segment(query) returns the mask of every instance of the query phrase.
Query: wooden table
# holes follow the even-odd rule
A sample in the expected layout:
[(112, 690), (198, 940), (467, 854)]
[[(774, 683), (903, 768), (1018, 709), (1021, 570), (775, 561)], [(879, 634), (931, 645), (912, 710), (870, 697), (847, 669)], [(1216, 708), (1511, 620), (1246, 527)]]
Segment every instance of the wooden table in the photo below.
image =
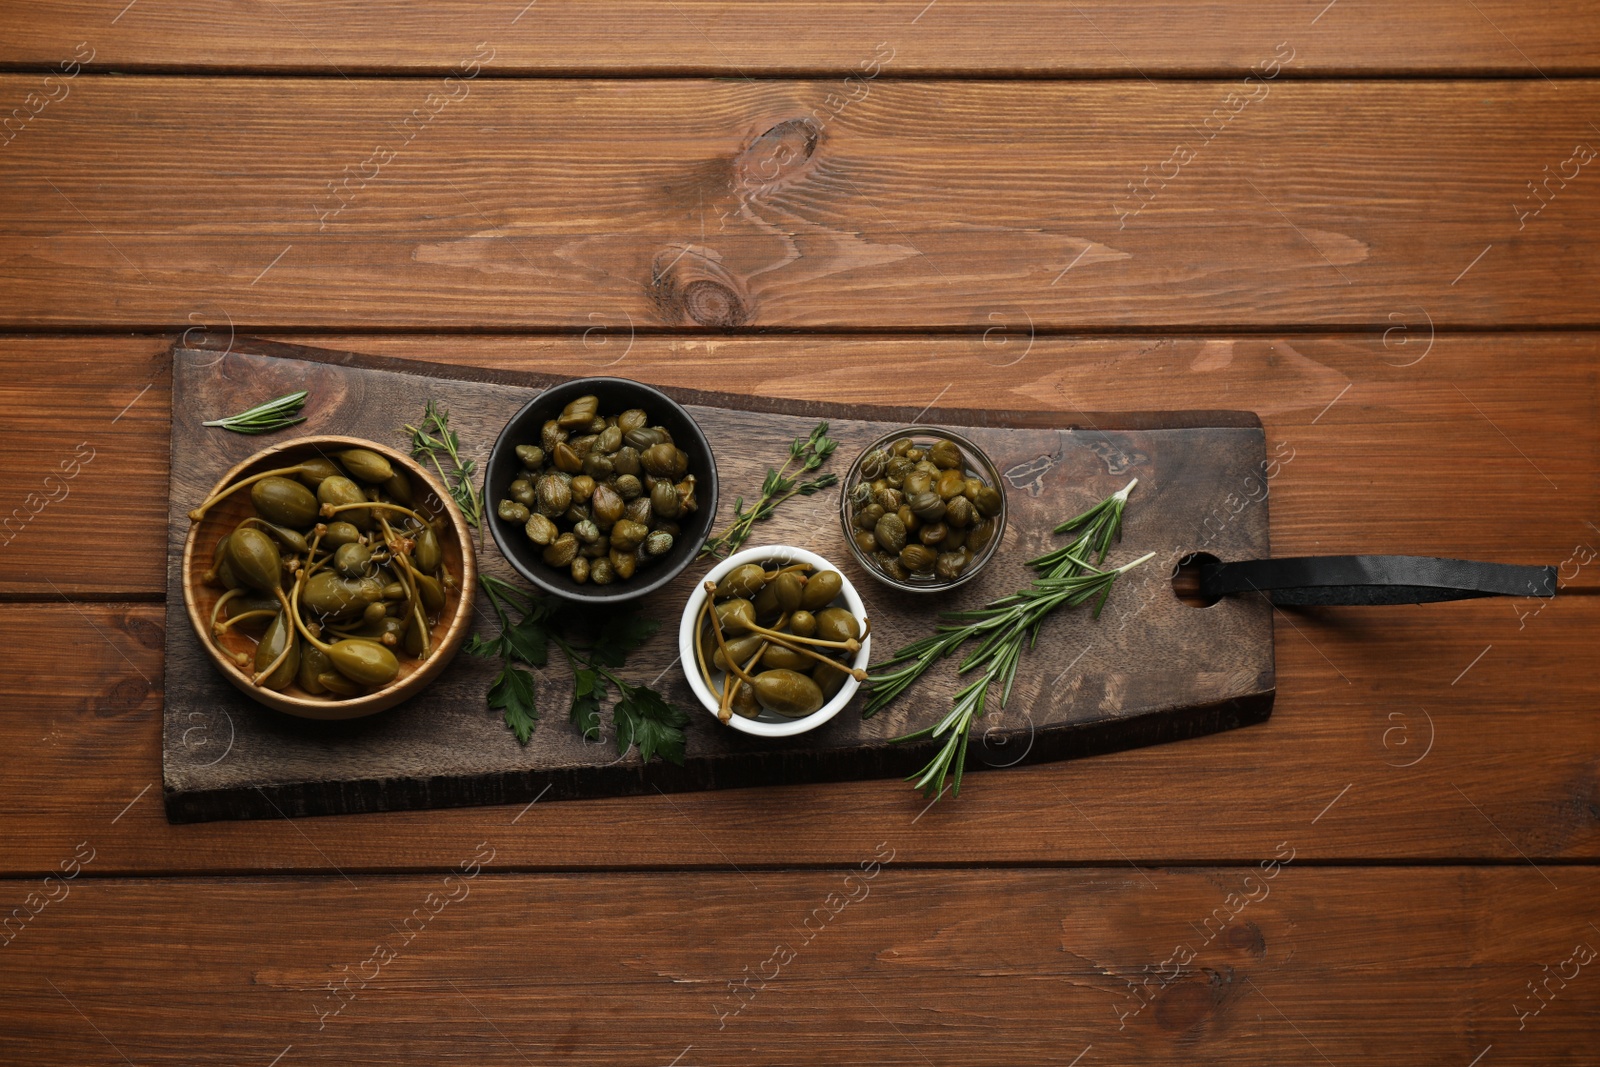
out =
[[(590, 1063), (1262, 1063), (1600, 1063), (1600, 790), (1593, 663), (1600, 620), (1597, 381), (1600, 11), (1578, 0), (1188, 4), (971, 0), (898, 3), (353, 3), (52, 0), (0, 9), (0, 445), (3, 852), (0, 1061), (19, 1064)], [(1277, 554), (1400, 552), (1561, 565), (1559, 598), (1280, 613), (1278, 707), (1263, 727), (1087, 761), (986, 774), (931, 811), (898, 781), (278, 822), (168, 826), (159, 790), (169, 344), (182, 333), (214, 340), (250, 334), (405, 357), (814, 398), (1071, 409), (1244, 408), (1261, 413), (1274, 457), (1273, 538)]]

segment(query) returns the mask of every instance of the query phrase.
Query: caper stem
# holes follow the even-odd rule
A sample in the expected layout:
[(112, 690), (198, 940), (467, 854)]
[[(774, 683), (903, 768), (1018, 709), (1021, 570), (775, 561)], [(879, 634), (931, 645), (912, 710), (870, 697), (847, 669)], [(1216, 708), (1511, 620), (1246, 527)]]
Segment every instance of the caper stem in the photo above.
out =
[(705, 661), (703, 646), (704, 624), (705, 613), (711, 609), (711, 599), (708, 595), (696, 620), (694, 639), (694, 647), (696, 662), (702, 678), (708, 690), (713, 690), (715, 687)]
[[(844, 643), (819, 641), (755, 627), (756, 632), (761, 633), (767, 640), (818, 661), (838, 668), (860, 681), (866, 679), (866, 672), (860, 669), (843, 665), (829, 657), (803, 646), (807, 644), (828, 647), (840, 647), (850, 651), (859, 651), (859, 643), (853, 640)], [(848, 648), (852, 644), (856, 648)]]
[[(720, 620), (713, 607), (711, 614), (712, 629), (720, 650), (722, 651), (729, 671), (753, 685), (754, 681), (741, 671), (734, 659), (728, 652), (727, 646)], [(715, 583), (707, 581), (705, 585), (709, 601), (715, 589)]]
[[(730, 721), (732, 715), (731, 702), (743, 683), (742, 679), (736, 676), (725, 676), (723, 692), (723, 706), (726, 710), (719, 709), (719, 720), (725, 723)], [(755, 652), (742, 667), (747, 672), (752, 669), (771, 644), (764, 639)]]
[(299, 474), (307, 469), (304, 464), (266, 471), (240, 480), (214, 494), (200, 505), (188, 513), (191, 522), (199, 522), (210, 508), (239, 489), (269, 477)]
[(269, 618), (277, 614), (277, 610), (261, 609), (256, 609), (233, 616), (219, 624), (213, 623), (213, 635), (219, 637), (237, 624), (247, 620), (265, 617)]
[(226, 603), (245, 592), (243, 588), (236, 587), (225, 591), (215, 603), (211, 614), (210, 625), (213, 635), (218, 635), (217, 622), (218, 614)]
[(362, 509), (388, 510), (403, 513), (421, 522), (426, 522), (417, 512), (399, 505), (376, 501), (363, 501), (363, 502), (338, 505), (327, 503), (322, 505), (320, 509), (321, 516), (329, 518), (344, 511)]
[[(838, 649), (853, 652), (860, 651), (860, 641), (852, 638), (842, 642), (804, 637), (792, 634), (784, 634), (752, 623), (749, 628), (753, 632), (761, 634), (779, 643), (787, 644), (791, 642), (817, 647)], [(796, 647), (795, 651), (804, 651)]]
[(422, 648), (417, 658), (421, 661), (427, 660), (431, 655), (431, 628), (427, 621), (416, 582), (410, 579), (417, 573), (412, 566), (409, 553), (393, 549), (394, 542), (398, 539), (385, 518), (379, 515), (379, 521), (384, 530), (395, 557), (401, 564), (401, 568), (395, 572), (397, 580), (409, 590), (411, 611), (416, 623), (420, 628)]
[[(279, 668), (294, 648), (294, 636), (291, 632), (287, 641), (277, 657), (263, 670), (257, 673), (252, 679), (252, 685), (259, 687), (263, 681)], [(302, 581), (301, 577), (297, 576), (293, 591), (291, 600), (284, 601), (281, 589), (278, 590), (280, 601), (283, 601), (284, 609), (297, 615), (297, 608), (296, 604)]]

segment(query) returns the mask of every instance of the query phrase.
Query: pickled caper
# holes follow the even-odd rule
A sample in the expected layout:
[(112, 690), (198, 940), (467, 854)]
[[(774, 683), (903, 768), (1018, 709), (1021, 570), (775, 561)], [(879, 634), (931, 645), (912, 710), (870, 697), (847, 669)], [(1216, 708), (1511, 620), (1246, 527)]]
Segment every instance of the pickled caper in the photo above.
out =
[(371, 484), (380, 485), (392, 478), (395, 473), (388, 459), (377, 453), (367, 449), (355, 448), (336, 453), (338, 460), (354, 479)]
[(254, 483), (250, 490), (251, 501), (258, 515), (269, 522), (286, 527), (305, 527), (314, 523), (318, 515), (318, 498), (301, 483), (282, 476), (271, 476)]
[(773, 669), (755, 675), (755, 696), (763, 708), (781, 716), (797, 718), (810, 714), (821, 708), (824, 701), (821, 689), (808, 675), (785, 669)]
[(750, 563), (735, 567), (722, 577), (716, 587), (715, 596), (722, 598), (749, 598), (755, 596), (766, 583), (766, 571), (760, 564)]
[(296, 678), (299, 666), (299, 639), (290, 616), (281, 610), (272, 620), (256, 647), (254, 663), (257, 674), (277, 663), (276, 667), (259, 683), (265, 687), (274, 690), (283, 690)]

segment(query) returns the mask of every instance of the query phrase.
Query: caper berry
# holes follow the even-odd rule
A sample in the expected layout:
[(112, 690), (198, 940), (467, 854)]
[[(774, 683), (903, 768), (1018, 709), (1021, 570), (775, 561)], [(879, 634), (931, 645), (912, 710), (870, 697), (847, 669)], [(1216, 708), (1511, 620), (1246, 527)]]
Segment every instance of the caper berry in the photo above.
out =
[(786, 669), (767, 670), (755, 676), (755, 695), (761, 706), (767, 710), (789, 718), (797, 718), (811, 714), (821, 708), (824, 701), (820, 687), (807, 675)]

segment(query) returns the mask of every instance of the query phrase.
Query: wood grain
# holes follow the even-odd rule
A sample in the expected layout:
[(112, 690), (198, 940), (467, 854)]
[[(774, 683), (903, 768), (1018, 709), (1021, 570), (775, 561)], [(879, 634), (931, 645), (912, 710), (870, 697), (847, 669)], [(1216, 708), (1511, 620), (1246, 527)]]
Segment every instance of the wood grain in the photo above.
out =
[[(1173, 597), (1168, 576), (1181, 559), (1202, 546), (1222, 560), (1268, 556), (1267, 458), (1259, 425), (1251, 413), (1020, 413), (991, 409), (821, 405), (700, 391), (676, 393), (713, 448), (722, 504), (713, 529), (732, 521), (734, 486), (759, 487), (770, 459), (825, 417), (844, 464), (889, 431), (916, 419), (960, 427), (1003, 473), (1008, 515), (999, 555), (962, 587), (938, 598), (890, 593), (844, 553), (838, 488), (779, 510), (751, 537), (750, 545), (795, 545), (834, 561), (866, 602), (879, 658), (930, 633), (936, 610), (971, 610), (1028, 584), (1025, 560), (1049, 550), (1051, 526), (1140, 478), (1116, 560), (1153, 552), (1155, 559), (1121, 579), (1098, 622), (1086, 612), (1059, 612), (1040, 630), (1041, 650), (1018, 666), (1011, 702), (992, 711), (967, 763), (974, 770), (1085, 755), (1183, 739), (1264, 720), (1274, 694), (1271, 606), (1259, 597), (1231, 597), (1199, 613)], [(167, 815), (177, 822), (401, 810), (908, 775), (935, 755), (938, 742), (893, 745), (890, 739), (934, 724), (961, 686), (953, 671), (932, 671), (913, 691), (869, 720), (859, 715), (861, 697), (826, 725), (799, 737), (761, 740), (715, 725), (690, 689), (678, 654), (677, 619), (709, 562), (692, 564), (637, 608), (661, 630), (629, 658), (629, 668), (693, 716), (681, 767), (615, 751), (612, 734), (589, 742), (559, 714), (573, 682), (561, 663), (539, 672), (543, 721), (525, 748), (482, 710), (496, 665), (464, 657), (446, 667), (422, 693), (380, 717), (329, 726), (286, 720), (234, 691), (192, 629), (181, 567), (168, 566), (163, 771)], [(179, 347), (173, 353), (172, 483), (166, 534), (168, 557), (202, 568), (189, 511), (260, 447), (261, 440), (204, 429), (206, 412), (243, 410), (257, 396), (309, 390), (300, 436), (338, 435), (402, 444), (400, 425), (431, 400), (447, 410), (471, 460), (492, 479), (485, 444), (552, 379), (268, 343), (225, 348), (229, 374), (217, 373), (219, 352)], [(486, 550), (477, 565), (504, 580), (517, 577), (497, 550)], [(229, 735), (228, 751), (190, 744), (195, 729)], [(226, 514), (199, 535), (208, 547), (228, 528)], [(498, 631), (485, 609), (474, 629), (487, 640)], [(510, 473), (485, 491), (502, 495)]]
[[(1295, 857), (1289, 864), (1175, 871), (901, 870), (901, 837), (881, 840), (827, 872), (510, 875), (497, 872), (505, 832), (456, 842), (457, 874), (364, 879), (358, 887), (340, 878), (73, 880), (0, 951), (10, 1016), (0, 1046), (9, 1063), (137, 1064), (306, 1063), (667, 1063), (1036, 1064), (1105, 1063), (1284, 1062), (1467, 1064), (1491, 1044), (1496, 1064), (1589, 1064), (1600, 989), (1588, 964), (1541, 1006), (1526, 984), (1575, 967), (1600, 941), (1589, 920), (1600, 877), (1593, 869), (1556, 869), (1557, 890), (1528, 868), (1317, 869), (1298, 865), (1301, 844), (1315, 830), (1296, 817), (1263, 859)], [(7, 881), (5, 899), (20, 900), (41, 883)]]
[[(1564, 592), (1596, 588), (1598, 567), (1577, 565), (1600, 544), (1588, 523), (1600, 521), (1600, 432), (1592, 413), (1600, 402), (1600, 346), (1593, 334), (1435, 336), (1421, 318), (1366, 337), (1030, 338), (1023, 321), (1001, 317), (987, 338), (805, 337), (682, 338), (629, 334), (625, 320), (597, 321), (593, 333), (571, 336), (309, 337), (318, 346), (533, 373), (614, 373), (669, 387), (705, 387), (781, 398), (866, 403), (882, 401), (884, 379), (914, 383), (919, 406), (941, 394), (986, 399), (1020, 411), (1137, 409), (1174, 395), (1189, 407), (1255, 409), (1264, 419), (1270, 453), (1291, 458), (1272, 483), (1272, 540), (1279, 555), (1358, 553), (1422, 554), (1563, 566)], [(170, 397), (164, 338), (10, 338), (0, 338), (0, 418), (10, 431), (0, 437), (0, 517), (24, 508), (0, 542), (0, 597), (158, 597), (166, 580), (160, 541), (167, 490), (166, 446)], [(44, 477), (85, 440), (97, 451), (63, 499), (32, 512), (27, 494), (49, 495)], [(86, 519), (112, 511), (128, 538), (110, 545)], [(225, 321), (213, 318), (211, 338), (226, 343)]]
[(1600, 30), (1592, 5), (1566, 0), (1531, 7), (1508, 0), (1481, 0), (1469, 9), (1434, 0), (1397, 6), (1374, 0), (1342, 0), (1331, 8), (1289, 0), (1197, 6), (1163, 0), (1088, 0), (1068, 6), (1027, 0), (917, 0), (905, 3), (830, 2), (823, 10), (801, 0), (657, 3), (629, 0), (606, 4), (604, 17), (577, 0), (487, 6), (465, 0), (367, 3), (290, 0), (220, 12), (199, 0), (139, 5), (124, 13), (118, 0), (55, 0), (0, 11), (1, 59), (10, 66), (54, 66), (86, 38), (95, 48), (94, 70), (247, 70), (337, 73), (446, 72), (473, 54), (479, 40), (491, 43), (494, 74), (706, 74), (737, 76), (859, 71), (881, 41), (892, 50), (883, 77), (948, 73), (1018, 76), (1242, 75), (1287, 38), (1299, 48), (1294, 67), (1302, 73), (1491, 73), (1531, 77), (1593, 71), (1600, 66)]
[[(1041, 330), (1309, 325), (1388, 330), (1400, 316), (1447, 326), (1589, 325), (1600, 295), (1592, 233), (1600, 207), (1574, 146), (1596, 137), (1580, 116), (1600, 112), (1600, 82), (1264, 82), (1241, 96), (1230, 83), (889, 81), (834, 116), (816, 117), (835, 85), (811, 81), (470, 81), (451, 89), (453, 103), (426, 80), (273, 79), (143, 77), (76, 81), (74, 90), (4, 147), (7, 184), (0, 206), (0, 325), (188, 327), (192, 314), (251, 328), (583, 329), (628, 321), (640, 327), (937, 328), (983, 333), (1001, 312)], [(3, 75), (0, 100), (26, 96), (37, 75)]]
[[(1593, 681), (1585, 669), (1600, 626), (1600, 598), (1560, 596), (1521, 621), (1511, 600), (1474, 601), (1409, 608), (1349, 608), (1279, 614), (1274, 627), (1280, 691), (1272, 719), (1249, 730), (1060, 765), (1013, 769), (973, 778), (971, 791), (918, 817), (925, 803), (906, 784), (892, 780), (564, 803), (288, 821), (170, 826), (160, 804), (162, 608), (158, 605), (11, 604), (0, 616), (0, 645), (19, 666), (9, 691), (22, 714), (0, 716), (0, 750), (29, 754), (0, 764), (0, 815), (8, 826), (4, 865), (12, 873), (45, 871), (88, 834), (100, 850), (97, 874), (185, 871), (378, 870), (450, 867), (463, 846), (492, 832), (504, 839), (502, 862), (518, 869), (834, 865), (913, 825), (903, 857), (911, 863), (1209, 863), (1272, 853), (1290, 812), (1327, 810), (1302, 848), (1319, 860), (1593, 861), (1600, 856), (1600, 780), (1594, 760)], [(197, 756), (224, 752), (227, 734), (200, 721), (186, 740)]]

